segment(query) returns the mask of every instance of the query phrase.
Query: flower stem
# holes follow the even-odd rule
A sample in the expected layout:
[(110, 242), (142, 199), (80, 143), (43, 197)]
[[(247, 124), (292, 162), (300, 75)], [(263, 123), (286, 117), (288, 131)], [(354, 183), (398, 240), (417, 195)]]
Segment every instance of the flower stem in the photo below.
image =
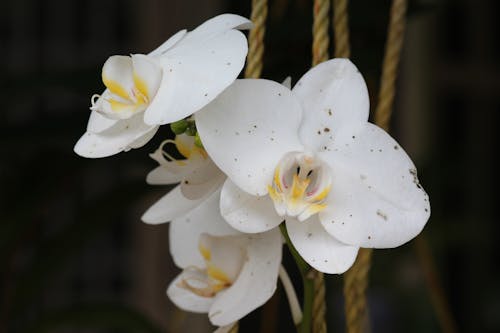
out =
[(314, 294), (314, 285), (313, 280), (311, 274), (312, 269), (304, 260), (297, 251), (291, 242), (287, 232), (285, 224), (281, 222), (280, 226), (280, 230), (295, 261), (302, 277), (303, 287), (303, 295), (304, 299), (303, 304), (303, 315), (301, 323), (297, 327), (297, 331), (300, 333), (310, 333), (312, 325), (312, 309)]

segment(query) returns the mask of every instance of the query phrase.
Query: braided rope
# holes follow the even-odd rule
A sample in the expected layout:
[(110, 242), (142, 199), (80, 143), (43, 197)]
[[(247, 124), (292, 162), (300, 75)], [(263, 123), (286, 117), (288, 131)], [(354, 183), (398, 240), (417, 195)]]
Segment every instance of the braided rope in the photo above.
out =
[(252, 7), (251, 20), (254, 25), (249, 34), (249, 49), (247, 59), (247, 65), (245, 71), (245, 78), (259, 78), (261, 74), (263, 65), (264, 43), (264, 39), (266, 27), (265, 26), (268, 10), (267, 0), (252, 0)]
[(239, 331), (239, 324), (237, 321), (231, 329), (230, 329), (228, 333), (238, 333)]
[[(252, 0), (252, 5), (251, 20), (253, 23), (253, 27), (250, 31), (248, 39), (249, 45), (249, 49), (247, 57), (247, 62), (245, 70), (245, 78), (260, 78), (263, 66), (264, 42), (265, 31), (266, 29), (265, 25), (267, 17), (268, 9), (267, 0)], [(239, 329), (239, 325), (237, 322), (230, 331), (229, 333), (238, 333)]]
[(333, 20), (335, 48), (335, 57), (346, 58), (350, 58), (350, 51), (349, 34), (348, 19), (347, 8), (348, 0), (333, 0)]
[(314, 66), (324, 61), (328, 60), (329, 56), (328, 52), (329, 42), (328, 30), (329, 20), (329, 10), (330, 4), (329, 0), (314, 0), (313, 17), (313, 56), (312, 65)]
[(405, 16), (407, 5), (407, 0), (393, 0), (391, 7), (389, 28), (388, 29), (388, 35), (382, 70), (381, 85), (379, 95), (378, 104), (375, 113), (375, 123), (382, 128), (387, 131), (390, 124), (390, 119), (392, 112), (392, 108), (395, 92), (395, 82), (397, 75), (397, 71), (403, 42), (405, 26)]
[[(314, 0), (313, 17), (313, 28), (312, 65), (314, 66), (324, 61), (328, 60), (329, 56), (328, 48), (329, 46), (329, 37), (328, 33), (330, 1), (328, 0)], [(327, 327), (325, 317), (326, 312), (325, 289), (325, 285), (323, 273), (313, 270), (310, 273), (313, 281), (314, 291), (314, 295), (312, 309), (312, 333), (327, 333)]]
[[(405, 16), (407, 5), (407, 0), (393, 0), (391, 7), (389, 27), (383, 64), (381, 84), (378, 105), (375, 114), (375, 120), (376, 124), (388, 131), (395, 91), (395, 83), (404, 34), (405, 20)], [(369, 330), (369, 326), (366, 299), (366, 291), (368, 284), (368, 277), (371, 264), (372, 249), (361, 249), (355, 263), (351, 268), (344, 276), (344, 287), (347, 333), (357, 333)]]
[(326, 310), (326, 306), (325, 295), (326, 291), (325, 287), (324, 276), (321, 272), (314, 270), (311, 273), (313, 282), (314, 294), (312, 309), (312, 333), (326, 333), (327, 331), (326, 318), (325, 320)]
[(360, 249), (354, 265), (344, 274), (344, 291), (345, 305), (346, 323), (347, 333), (356, 333), (365, 332), (368, 330), (369, 324), (367, 311), (366, 292), (368, 285), (368, 279), (371, 263), (372, 249)]

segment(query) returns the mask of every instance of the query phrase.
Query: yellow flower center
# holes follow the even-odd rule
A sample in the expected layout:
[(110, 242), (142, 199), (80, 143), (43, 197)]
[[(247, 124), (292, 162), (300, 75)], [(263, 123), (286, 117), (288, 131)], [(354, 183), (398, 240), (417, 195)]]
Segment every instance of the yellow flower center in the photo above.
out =
[(330, 192), (331, 186), (331, 179), (328, 167), (312, 153), (303, 153), (293, 152), (287, 154), (278, 164), (275, 170), (272, 184), (268, 186), (269, 194), (273, 201), (277, 212), (280, 216), (287, 216), (296, 217), (302, 221), (319, 212), (326, 208), (325, 200)]
[(112, 97), (108, 98), (107, 100), (110, 104), (112, 110), (116, 112), (129, 111), (134, 112), (143, 111), (149, 103), (151, 96), (149, 96), (147, 84), (145, 80), (134, 72), (132, 76), (133, 78), (133, 87), (130, 89), (126, 89), (121, 83), (109, 78), (103, 73), (102, 78), (104, 84), (112, 94)]
[[(223, 262), (219, 257), (219, 262), (215, 262), (216, 260), (213, 255), (211, 250), (206, 243), (210, 244), (210, 241), (206, 242), (211, 236), (201, 236), (198, 249), (205, 262), (205, 268), (203, 269), (196, 267), (189, 267), (188, 276), (179, 282), (179, 287), (186, 289), (199, 296), (204, 297), (213, 297), (219, 292), (231, 286), (239, 273), (243, 263), (244, 253), (241, 248), (234, 248), (234, 244), (225, 244), (230, 246), (223, 251), (230, 251), (228, 256), (235, 256), (231, 259), (236, 259), (236, 264), (233, 268), (233, 271), (226, 271), (220, 266), (227, 264), (226, 260), (232, 260), (228, 258)], [(216, 239), (216, 243), (221, 241)], [(222, 245), (220, 243), (216, 245)]]

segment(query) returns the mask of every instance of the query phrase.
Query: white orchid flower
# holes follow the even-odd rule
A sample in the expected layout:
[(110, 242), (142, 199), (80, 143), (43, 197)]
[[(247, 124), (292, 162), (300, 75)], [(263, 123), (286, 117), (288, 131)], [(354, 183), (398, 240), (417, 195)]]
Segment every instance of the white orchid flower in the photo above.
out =
[(87, 131), (74, 146), (75, 153), (84, 157), (96, 158), (110, 156), (119, 152), (143, 146), (153, 137), (160, 125), (180, 120), (197, 111), (211, 101), (236, 79), (243, 67), (248, 48), (245, 36), (238, 29), (249, 29), (252, 23), (246, 18), (231, 14), (223, 14), (209, 20), (190, 32), (179, 31), (159, 47), (147, 55), (134, 53), (130, 56), (112, 56), (105, 63), (102, 70), (102, 79), (107, 89), (101, 94), (92, 96), (91, 113), (87, 127)]
[[(156, 161), (161, 164), (148, 174), (146, 180), (149, 184), (156, 185), (167, 185), (181, 183), (165, 195), (146, 211), (142, 217), (143, 222), (150, 224), (158, 224), (167, 222), (185, 214), (205, 201), (214, 191), (219, 190), (226, 177), (212, 161), (203, 148), (196, 146), (194, 137), (183, 134), (175, 136), (175, 140), (165, 140), (156, 151), (150, 155)], [(168, 143), (174, 143), (176, 148), (185, 159), (178, 160), (172, 157), (163, 151), (163, 146)]]
[(172, 220), (170, 227), (170, 251), (176, 265), (184, 270), (168, 287), (167, 295), (175, 304), (183, 310), (200, 313), (207, 313), (213, 325), (231, 327), (235, 322), (266, 302), (275, 293), (282, 252), (281, 235), (278, 228), (264, 233), (244, 234), (230, 227), (220, 215), (219, 206), (220, 188), (200, 205), (182, 217)]
[(365, 82), (356, 67), (348, 59), (334, 59), (316, 66), (303, 76), (292, 91), (277, 83), (265, 80), (238, 80), (214, 101), (195, 115), (197, 128), (206, 150), (214, 161), (228, 176), (221, 193), (221, 213), (230, 225), (243, 232), (261, 232), (275, 228), (285, 219), (291, 241), (303, 258), (317, 270), (327, 273), (341, 273), (348, 269), (354, 261), (359, 247), (376, 248), (389, 248), (398, 246), (417, 236), (430, 216), (429, 198), (419, 183), (415, 166), (399, 144), (379, 127), (367, 122), (369, 110), (369, 98)]
[[(149, 155), (158, 162), (159, 166), (149, 173), (146, 180), (149, 184), (158, 185), (180, 184), (165, 195), (146, 211), (142, 217), (144, 223), (153, 224), (165, 223), (185, 214), (206, 200), (212, 193), (220, 188), (226, 177), (214, 163), (207, 154), (204, 149), (196, 145), (194, 137), (183, 134), (175, 136), (175, 140), (165, 140), (156, 151)], [(174, 144), (177, 149), (184, 159), (175, 159), (163, 150), (164, 144)]]

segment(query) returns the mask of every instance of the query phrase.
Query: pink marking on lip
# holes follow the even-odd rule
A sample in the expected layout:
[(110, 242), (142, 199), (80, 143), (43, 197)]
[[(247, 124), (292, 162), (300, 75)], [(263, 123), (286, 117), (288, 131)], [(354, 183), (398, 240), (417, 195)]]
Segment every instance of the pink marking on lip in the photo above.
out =
[(281, 180), (284, 187), (288, 189), (288, 186), (285, 180), (285, 178), (286, 177), (282, 176)]
[(318, 188), (317, 186), (316, 188), (315, 188), (311, 191), (306, 193), (307, 196), (311, 196), (315, 194), (317, 192)]

